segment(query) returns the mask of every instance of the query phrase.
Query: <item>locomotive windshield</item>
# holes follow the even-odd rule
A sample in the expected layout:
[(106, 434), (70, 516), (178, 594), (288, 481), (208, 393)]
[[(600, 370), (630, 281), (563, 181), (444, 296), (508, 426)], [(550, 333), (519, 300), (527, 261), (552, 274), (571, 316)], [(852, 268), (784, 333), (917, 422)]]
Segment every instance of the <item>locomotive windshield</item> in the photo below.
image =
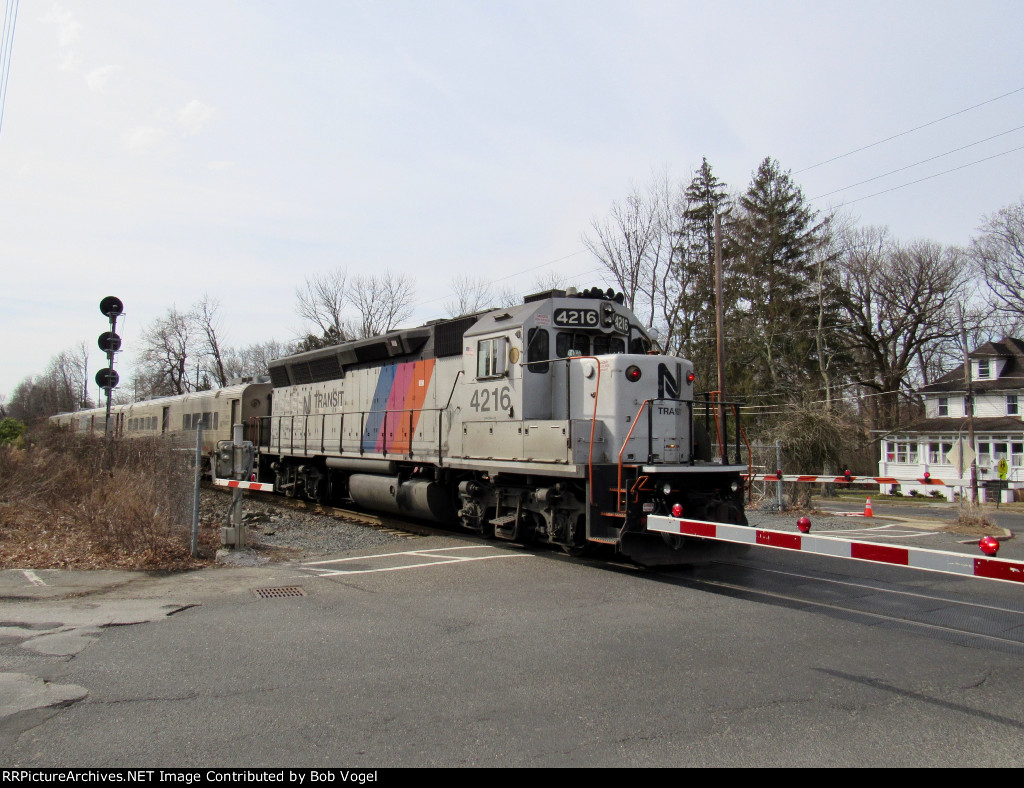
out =
[(612, 335), (598, 334), (593, 335), (584, 333), (566, 332), (559, 332), (556, 336), (556, 356), (562, 358), (578, 355), (596, 355), (617, 354), (626, 353), (626, 341), (621, 337)]

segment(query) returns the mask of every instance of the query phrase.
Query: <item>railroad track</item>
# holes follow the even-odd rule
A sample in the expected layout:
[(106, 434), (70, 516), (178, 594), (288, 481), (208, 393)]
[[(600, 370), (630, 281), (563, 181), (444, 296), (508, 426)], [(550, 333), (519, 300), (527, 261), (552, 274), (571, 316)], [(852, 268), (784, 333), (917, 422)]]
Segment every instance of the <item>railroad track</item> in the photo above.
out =
[[(292, 499), (273, 492), (245, 490), (247, 498), (282, 509), (289, 509), (333, 518), (399, 536), (451, 535), (451, 532), (429, 526), (422, 523), (391, 518), (344, 508), (328, 506), (296, 498)], [(203, 482), (203, 489), (214, 491), (226, 496), (234, 492), (229, 488), (216, 486), (208, 482)]]

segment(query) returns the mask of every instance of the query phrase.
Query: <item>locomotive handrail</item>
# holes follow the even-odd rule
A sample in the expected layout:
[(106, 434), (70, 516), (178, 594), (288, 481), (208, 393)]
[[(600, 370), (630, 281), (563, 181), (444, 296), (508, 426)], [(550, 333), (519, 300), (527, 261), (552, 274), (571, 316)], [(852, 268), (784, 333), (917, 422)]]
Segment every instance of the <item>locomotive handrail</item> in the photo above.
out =
[(651, 404), (652, 400), (648, 399), (643, 401), (633, 420), (630, 428), (618, 453), (617, 468), (616, 503), (616, 512), (622, 512), (622, 471), (623, 469), (622, 456), (643, 411), (647, 407)]
[(457, 373), (444, 408), (438, 408), (438, 426), (437, 430), (438, 436), (438, 467), (443, 467), (443, 440), (442, 436), (443, 430), (443, 415), (449, 408), (458, 382), (464, 373), (464, 369), (460, 369)]

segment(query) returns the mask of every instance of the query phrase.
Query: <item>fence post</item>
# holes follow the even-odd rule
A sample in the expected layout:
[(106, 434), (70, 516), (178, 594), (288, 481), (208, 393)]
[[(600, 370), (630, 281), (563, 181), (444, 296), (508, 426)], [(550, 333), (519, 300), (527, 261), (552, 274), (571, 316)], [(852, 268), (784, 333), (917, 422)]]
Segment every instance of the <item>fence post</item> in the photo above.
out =
[(200, 498), (200, 487), (202, 460), (202, 422), (200, 421), (197, 430), (197, 436), (195, 460), (193, 513), (191, 539), (191, 554), (194, 558), (198, 557), (198, 541)]
[[(783, 512), (785, 509), (783, 498), (783, 486), (781, 478), (778, 478), (776, 483), (777, 489), (777, 508), (779, 512)], [(781, 442), (780, 440), (776, 440), (776, 470), (781, 471), (782, 465)]]

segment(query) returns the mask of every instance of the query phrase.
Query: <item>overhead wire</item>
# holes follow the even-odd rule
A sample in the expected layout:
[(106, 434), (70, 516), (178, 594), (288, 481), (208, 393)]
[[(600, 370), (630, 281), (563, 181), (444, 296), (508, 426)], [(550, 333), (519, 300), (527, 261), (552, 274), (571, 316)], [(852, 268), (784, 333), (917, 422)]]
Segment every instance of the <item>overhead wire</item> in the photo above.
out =
[(7, 0), (5, 11), (3, 34), (0, 44), (0, 133), (2, 129), (13, 46), (15, 29), (17, 18), (19, 0)]
[(877, 196), (895, 191), (973, 166), (1020, 151), (1024, 149), (1024, 145), (996, 154), (962, 165), (903, 184), (841, 203), (836, 208), (854, 204)]
[(792, 174), (799, 174), (847, 157), (890, 141), (899, 138), (949, 119), (1024, 91), (1024, 87), (1020, 87), (990, 99), (946, 115), (936, 119), (898, 133), (825, 160), (796, 171)]
[(894, 174), (953, 154), (1006, 135), (1024, 129), (1024, 124), (1007, 131), (994, 135), (919, 161), (861, 181), (809, 198), (813, 200), (819, 199), (881, 179)]

